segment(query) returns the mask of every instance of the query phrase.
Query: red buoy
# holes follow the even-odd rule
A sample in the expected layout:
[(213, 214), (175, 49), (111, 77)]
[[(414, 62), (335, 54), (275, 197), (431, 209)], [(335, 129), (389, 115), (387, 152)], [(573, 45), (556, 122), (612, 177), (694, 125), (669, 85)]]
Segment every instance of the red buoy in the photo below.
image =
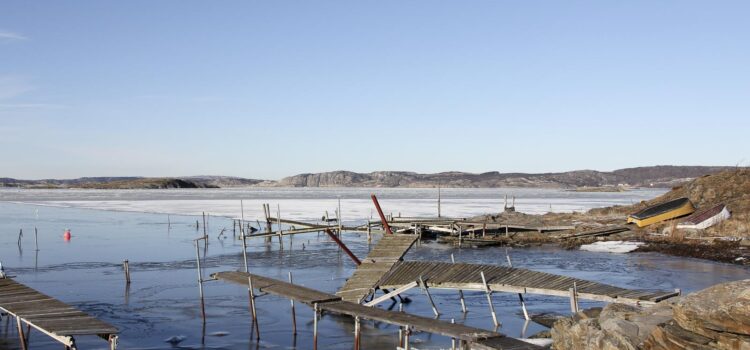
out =
[(69, 241), (71, 238), (71, 234), (69, 229), (66, 229), (63, 235), (63, 237), (65, 241)]

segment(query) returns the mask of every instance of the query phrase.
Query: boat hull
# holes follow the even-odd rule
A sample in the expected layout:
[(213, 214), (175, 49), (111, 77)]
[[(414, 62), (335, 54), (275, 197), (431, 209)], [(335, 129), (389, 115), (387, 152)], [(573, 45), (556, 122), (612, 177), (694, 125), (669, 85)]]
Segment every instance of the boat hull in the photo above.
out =
[(639, 227), (644, 227), (668, 220), (691, 214), (695, 211), (693, 204), (688, 200), (680, 201), (679, 203), (660, 212), (654, 215), (644, 216), (638, 214), (651, 210), (660, 206), (669, 206), (669, 202), (648, 208), (638, 213), (628, 216), (627, 222), (636, 224)]

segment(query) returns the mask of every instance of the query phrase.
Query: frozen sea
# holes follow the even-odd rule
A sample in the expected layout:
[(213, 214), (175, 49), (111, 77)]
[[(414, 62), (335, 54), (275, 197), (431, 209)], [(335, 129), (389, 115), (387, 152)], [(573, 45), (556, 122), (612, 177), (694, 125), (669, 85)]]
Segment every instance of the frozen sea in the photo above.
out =
[[(437, 191), (425, 189), (244, 189), (99, 191), (95, 190), (28, 190), (0, 189), (0, 260), (8, 273), (36, 289), (74, 305), (120, 328), (120, 349), (311, 349), (312, 340), (312, 310), (297, 303), (297, 336), (292, 335), (288, 300), (269, 295), (258, 298), (261, 341), (250, 340), (250, 323), (246, 289), (221, 282), (209, 282), (205, 284), (207, 321), (202, 327), (198, 295), (194, 239), (203, 234), (193, 226), (203, 211), (211, 214), (204, 276), (216, 271), (237, 270), (242, 267), (241, 243), (231, 237), (232, 217), (239, 217), (242, 199), (247, 220), (262, 219), (261, 203), (269, 203), (274, 210), (278, 204), (284, 218), (316, 220), (326, 211), (333, 213), (340, 199), (344, 222), (360, 222), (371, 216), (370, 192), (377, 194), (385, 211), (406, 216), (435, 215)], [(749, 271), (746, 267), (647, 253), (614, 254), (601, 252), (567, 251), (552, 247), (536, 247), (510, 250), (514, 266), (583, 278), (629, 288), (698, 290), (717, 283), (746, 278)], [(356, 267), (328, 238), (313, 233), (285, 237), (283, 251), (275, 239), (270, 245), (261, 240), (250, 240), (247, 253), (252, 272), (284, 281), (291, 270), (296, 283), (333, 293), (342, 285)], [(617, 193), (585, 193), (543, 189), (443, 189), (442, 194), (442, 215), (468, 216), (501, 211), (504, 195), (515, 196), (517, 210), (532, 213), (579, 210), (615, 204), (630, 204), (659, 195), (663, 190), (640, 190)], [(487, 329), (493, 328), (484, 293), (466, 292), (469, 312), (462, 314), (456, 292), (435, 290), (433, 295), (444, 320), (452, 320)], [(463, 249), (427, 242), (410, 250), (405, 259), (448, 261), (453, 253), (457, 261), (505, 265), (505, 248)], [(527, 336), (545, 328), (532, 323), (525, 326), (516, 295), (497, 293), (492, 297), (503, 327), (497, 330), (515, 337)], [(320, 322), (320, 349), (349, 349), (353, 344), (353, 324), (348, 318), (326, 314)], [(397, 327), (363, 321), (363, 349), (394, 349), (397, 341)], [(529, 312), (569, 312), (568, 299), (527, 294)], [(449, 338), (421, 333), (412, 337), (412, 346), (421, 349), (439, 349), (451, 346)], [(403, 307), (406, 312), (433, 317), (428, 300), (417, 288), (407, 293), (413, 301)], [(361, 258), (372, 248), (362, 233), (343, 233), (343, 241)], [(15, 329), (5, 318), (0, 323), (0, 348), (19, 349)], [(32, 349), (60, 349), (60, 345), (41, 333), (31, 331)], [(77, 338), (81, 349), (105, 349), (107, 344), (94, 336)], [(133, 282), (126, 287), (121, 264), (129, 259)], [(176, 346), (164, 341), (173, 336), (185, 336), (185, 340)], [(69, 228), (73, 236), (70, 241), (63, 240), (62, 233)], [(591, 302), (582, 302), (583, 308), (600, 304)], [(34, 240), (37, 229), (38, 250)], [(19, 231), (24, 233), (18, 245)]]

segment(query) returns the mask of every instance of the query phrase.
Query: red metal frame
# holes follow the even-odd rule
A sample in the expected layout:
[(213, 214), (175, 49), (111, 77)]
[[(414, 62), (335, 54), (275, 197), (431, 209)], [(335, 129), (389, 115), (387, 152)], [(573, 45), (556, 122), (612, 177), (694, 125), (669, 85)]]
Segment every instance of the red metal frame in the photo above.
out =
[(389, 225), (382, 210), (376, 197), (375, 194), (371, 194), (371, 197), (374, 204), (381, 219), (382, 224), (387, 234), (393, 234)]

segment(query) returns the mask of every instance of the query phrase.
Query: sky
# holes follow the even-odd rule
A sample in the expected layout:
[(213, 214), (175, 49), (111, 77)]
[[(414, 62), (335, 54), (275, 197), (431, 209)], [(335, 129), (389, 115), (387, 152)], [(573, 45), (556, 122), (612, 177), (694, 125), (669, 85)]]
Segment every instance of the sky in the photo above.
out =
[(428, 173), (448, 171), (554, 172), (581, 169), (610, 170), (647, 165), (750, 165), (750, 1), (279, 1), (5, 1), (0, 2), (0, 176), (31, 179), (91, 176), (159, 176), (224, 175), (271, 179), (307, 172), (401, 170)]

